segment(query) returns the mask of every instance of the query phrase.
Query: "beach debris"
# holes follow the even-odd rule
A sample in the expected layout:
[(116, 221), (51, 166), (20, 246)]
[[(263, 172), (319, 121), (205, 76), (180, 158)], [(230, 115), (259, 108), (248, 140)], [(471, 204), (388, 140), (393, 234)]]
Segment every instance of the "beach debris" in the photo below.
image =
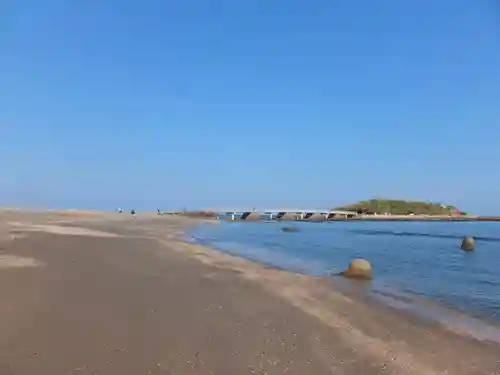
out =
[(292, 233), (298, 232), (298, 228), (292, 227), (283, 227), (282, 230), (283, 232)]
[(475, 242), (474, 237), (466, 236), (468, 237), (464, 237), (461, 244), (461, 249), (467, 252), (471, 252), (474, 251), (475, 246)]
[(371, 280), (373, 277), (371, 264), (367, 260), (363, 259), (354, 259), (349, 263), (349, 268), (341, 273), (342, 276), (350, 278), (362, 279), (367, 280)]

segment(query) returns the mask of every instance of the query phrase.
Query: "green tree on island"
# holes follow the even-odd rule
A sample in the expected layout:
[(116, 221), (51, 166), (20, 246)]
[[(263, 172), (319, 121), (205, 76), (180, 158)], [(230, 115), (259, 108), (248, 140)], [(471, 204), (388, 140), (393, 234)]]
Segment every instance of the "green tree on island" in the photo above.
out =
[(420, 214), (427, 215), (463, 215), (465, 214), (455, 207), (450, 205), (445, 205), (440, 203), (390, 199), (370, 199), (372, 200), (361, 201), (357, 203), (336, 208), (340, 210), (355, 211), (363, 213), (391, 214), (396, 215)]

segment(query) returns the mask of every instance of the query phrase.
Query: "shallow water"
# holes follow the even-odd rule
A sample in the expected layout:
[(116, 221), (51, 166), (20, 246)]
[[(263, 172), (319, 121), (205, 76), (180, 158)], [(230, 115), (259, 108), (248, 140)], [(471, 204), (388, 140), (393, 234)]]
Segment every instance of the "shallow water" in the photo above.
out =
[[(319, 223), (292, 222), (274, 223), (229, 223), (221, 222), (220, 225), (208, 225), (199, 227), (190, 232), (188, 240), (274, 267), (301, 273), (323, 276), (336, 274), (345, 269), (352, 258), (365, 258), (373, 264), (374, 281), (369, 284), (371, 289), (382, 294), (397, 295), (414, 295), (426, 298), (476, 317), (500, 323), (500, 223), (476, 222), (341, 222)], [(460, 250), (461, 238), (466, 235), (476, 237), (476, 251), (471, 254)], [(298, 233), (285, 233), (280, 229), (285, 226), (298, 228)]]

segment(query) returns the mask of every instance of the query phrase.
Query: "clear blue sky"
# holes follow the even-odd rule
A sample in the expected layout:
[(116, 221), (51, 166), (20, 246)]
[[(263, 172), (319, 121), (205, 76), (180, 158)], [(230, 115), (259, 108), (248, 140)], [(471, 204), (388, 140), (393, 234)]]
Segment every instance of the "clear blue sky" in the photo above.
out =
[(500, 20), (500, 7), (493, 0), (351, 1), (315, 0), (188, 0), (180, 1), (148, 0), (71, 0), (21, 1), (8, 0), (0, 3), (0, 205), (110, 209), (120, 206), (137, 209), (254, 206), (328, 207), (376, 196), (442, 201), (478, 213), (500, 213)]

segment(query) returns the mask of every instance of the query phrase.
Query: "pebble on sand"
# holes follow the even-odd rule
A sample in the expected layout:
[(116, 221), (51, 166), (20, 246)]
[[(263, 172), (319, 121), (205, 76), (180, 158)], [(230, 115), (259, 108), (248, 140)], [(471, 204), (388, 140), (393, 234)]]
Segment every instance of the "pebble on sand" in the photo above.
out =
[(474, 251), (475, 245), (475, 241), (473, 237), (471, 237), (467, 236), (469, 237), (464, 237), (461, 244), (461, 249), (467, 252), (471, 252)]
[(371, 264), (367, 260), (363, 259), (355, 259), (350, 262), (348, 269), (341, 273), (342, 276), (350, 278), (362, 279), (367, 280), (371, 280), (373, 277)]

